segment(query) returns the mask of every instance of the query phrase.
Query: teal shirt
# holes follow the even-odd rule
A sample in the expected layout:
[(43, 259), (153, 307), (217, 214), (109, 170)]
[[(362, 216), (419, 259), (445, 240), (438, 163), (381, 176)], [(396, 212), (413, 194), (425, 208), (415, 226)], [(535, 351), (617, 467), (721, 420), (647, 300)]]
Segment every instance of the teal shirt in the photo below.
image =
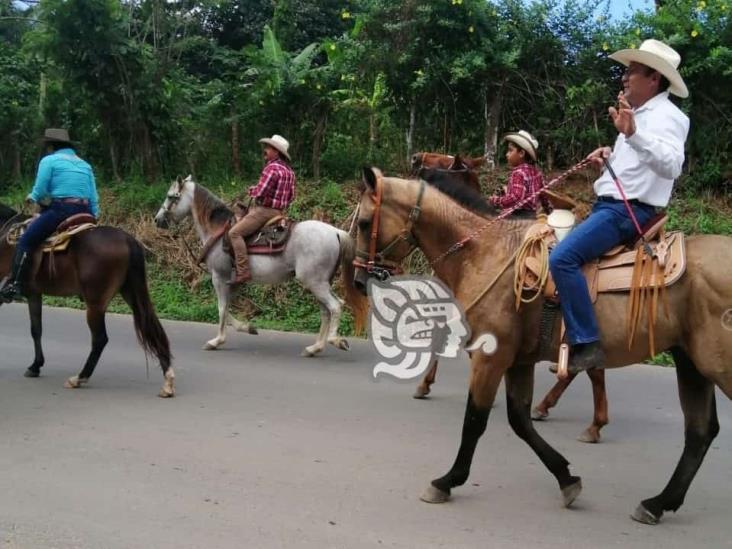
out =
[(70, 148), (64, 148), (44, 157), (40, 162), (34, 187), (28, 197), (37, 203), (50, 199), (71, 198), (88, 199), (91, 213), (97, 218), (99, 213), (98, 196), (93, 170), (89, 164), (77, 156), (74, 150)]

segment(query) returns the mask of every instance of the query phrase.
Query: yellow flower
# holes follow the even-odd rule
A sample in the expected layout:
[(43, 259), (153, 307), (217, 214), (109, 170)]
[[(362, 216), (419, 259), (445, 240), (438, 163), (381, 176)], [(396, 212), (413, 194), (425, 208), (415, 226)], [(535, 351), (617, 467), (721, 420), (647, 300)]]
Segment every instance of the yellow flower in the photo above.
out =
[(319, 91), (322, 87), (321, 84), (317, 84), (316, 87)]
[(691, 33), (691, 37), (696, 38), (699, 34), (698, 30), (694, 29)]
[(602, 46), (603, 51), (607, 51), (609, 50), (609, 46), (607, 42), (604, 42)]
[(342, 19), (346, 20), (351, 18), (351, 13), (346, 10), (344, 10), (341, 15)]
[(468, 29), (469, 34), (474, 32), (474, 27), (471, 25)]
[(641, 32), (641, 29), (639, 28), (637, 28), (635, 32), (636, 35), (639, 36), (640, 36)]
[(703, 9), (706, 7), (706, 3), (704, 0), (700, 0), (697, 5), (699, 7), (697, 8)]
[(635, 49), (636, 47), (635, 43), (630, 43), (629, 46), (630, 49)]
[(337, 50), (336, 49), (336, 45), (335, 44), (331, 44), (330, 46), (330, 50), (333, 51)]

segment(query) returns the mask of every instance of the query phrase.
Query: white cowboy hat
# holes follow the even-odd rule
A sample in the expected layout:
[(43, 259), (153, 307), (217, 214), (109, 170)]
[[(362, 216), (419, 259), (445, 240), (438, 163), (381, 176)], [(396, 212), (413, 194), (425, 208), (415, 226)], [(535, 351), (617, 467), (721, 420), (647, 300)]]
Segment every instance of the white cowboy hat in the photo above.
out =
[(279, 152), (287, 158), (287, 160), (291, 160), (288, 152), (289, 146), (289, 142), (283, 137), (279, 135), (275, 134), (270, 138), (263, 138), (259, 140), (260, 143), (265, 144), (270, 146)]
[(535, 162), (537, 159), (538, 142), (531, 134), (524, 130), (519, 130), (521, 131), (509, 133), (503, 136), (503, 140), (511, 142), (517, 145), (527, 152)]
[(671, 47), (660, 41), (653, 39), (648, 39), (643, 42), (638, 49), (624, 49), (611, 54), (610, 58), (626, 66), (632, 62), (636, 62), (647, 66), (657, 71), (667, 78), (670, 83), (669, 92), (683, 98), (689, 97), (688, 90), (678, 70), (681, 59), (680, 55)]

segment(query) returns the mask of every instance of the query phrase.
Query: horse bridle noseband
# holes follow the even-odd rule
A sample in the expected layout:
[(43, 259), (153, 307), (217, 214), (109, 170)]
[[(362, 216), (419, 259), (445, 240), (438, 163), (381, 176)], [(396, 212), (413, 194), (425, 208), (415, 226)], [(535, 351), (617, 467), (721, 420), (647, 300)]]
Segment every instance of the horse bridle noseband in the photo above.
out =
[[(425, 180), (420, 180), (420, 186), (416, 202), (409, 214), (405, 226), (395, 238), (380, 251), (377, 251), (377, 245), (383, 193), (383, 182), (377, 177), (374, 200), (375, 206), (372, 221), (368, 253), (357, 249), (356, 254), (358, 259), (353, 261), (353, 265), (358, 268), (362, 268), (369, 274), (381, 281), (387, 280), (390, 276), (402, 274), (403, 270), (401, 264), (416, 248), (418, 244), (412, 232), (413, 227), (421, 213), (421, 204), (425, 190), (426, 184)], [(407, 242), (410, 246), (407, 252), (403, 257), (396, 261), (387, 258), (387, 254), (402, 241)]]

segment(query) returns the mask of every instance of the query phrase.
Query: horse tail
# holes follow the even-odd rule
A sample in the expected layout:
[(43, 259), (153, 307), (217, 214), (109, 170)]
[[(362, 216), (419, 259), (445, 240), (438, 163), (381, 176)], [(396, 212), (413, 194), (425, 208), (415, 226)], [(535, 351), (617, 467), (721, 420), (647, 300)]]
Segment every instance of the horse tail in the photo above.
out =
[(369, 308), (368, 299), (359, 292), (354, 285), (354, 272), (353, 261), (356, 255), (356, 249), (354, 240), (346, 231), (339, 230), (338, 235), (340, 246), (341, 280), (344, 288), (345, 300), (354, 318), (354, 330), (357, 336), (362, 334), (366, 325), (367, 316)]
[(132, 310), (135, 330), (139, 342), (145, 352), (151, 354), (157, 358), (164, 373), (168, 370), (172, 357), (168, 338), (157, 316), (149, 294), (147, 283), (144, 253), (142, 246), (132, 236), (128, 235), (129, 263), (126, 278), (121, 288), (122, 295)]

